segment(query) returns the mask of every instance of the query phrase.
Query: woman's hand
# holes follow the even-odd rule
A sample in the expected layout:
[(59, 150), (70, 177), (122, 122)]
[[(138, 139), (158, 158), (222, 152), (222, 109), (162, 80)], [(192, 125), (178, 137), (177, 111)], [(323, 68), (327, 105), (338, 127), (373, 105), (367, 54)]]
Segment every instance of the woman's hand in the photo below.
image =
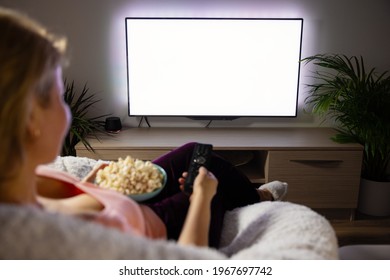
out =
[(215, 194), (217, 189), (218, 181), (215, 176), (204, 167), (200, 167), (199, 172), (197, 176), (194, 181), (193, 192), (193, 196), (201, 195), (203, 199), (207, 199), (211, 201), (211, 200)]
[(109, 165), (108, 163), (98, 163), (100, 164), (96, 164), (93, 168), (81, 181), (84, 182), (94, 183), (96, 176), (97, 172), (102, 169)]
[(182, 175), (183, 176), (179, 178), (178, 181), (180, 185), (180, 188), (183, 192), (184, 191), (184, 187), (185, 181), (188, 175), (188, 172), (183, 172)]
[[(193, 192), (190, 198), (190, 205), (184, 225), (178, 241), (179, 244), (187, 245), (208, 246), (208, 238), (210, 223), (210, 219), (211, 215), (210, 210), (211, 201), (215, 194), (217, 189), (218, 181), (214, 175), (205, 168), (201, 167), (197, 176), (194, 181)], [(183, 173), (183, 178), (179, 179), (182, 188), (186, 174)]]
[[(193, 188), (193, 192), (196, 193), (202, 194), (211, 199), (215, 194), (217, 189), (218, 181), (215, 176), (204, 167), (200, 167), (198, 176), (195, 179)], [(179, 180), (180, 188), (183, 192), (184, 188), (184, 184), (187, 176), (188, 176), (188, 172), (183, 172), (182, 176)]]

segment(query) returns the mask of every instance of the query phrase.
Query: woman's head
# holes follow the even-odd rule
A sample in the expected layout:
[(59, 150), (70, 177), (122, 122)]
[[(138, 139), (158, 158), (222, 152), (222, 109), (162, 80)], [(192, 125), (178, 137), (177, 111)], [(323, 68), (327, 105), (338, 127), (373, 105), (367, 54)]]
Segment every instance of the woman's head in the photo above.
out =
[[(27, 147), (32, 146), (37, 137), (40, 136), (42, 127), (34, 127), (35, 114), (38, 108), (44, 110), (51, 107), (53, 100), (53, 91), (60, 90), (58, 83), (58, 77), (61, 73), (61, 66), (63, 62), (66, 45), (65, 39), (55, 37), (39, 24), (25, 16), (21, 15), (9, 10), (0, 8), (0, 150), (1, 154), (0, 161), (0, 178), (7, 177), (20, 164), (25, 160)], [(50, 124), (51, 119), (45, 121)]]

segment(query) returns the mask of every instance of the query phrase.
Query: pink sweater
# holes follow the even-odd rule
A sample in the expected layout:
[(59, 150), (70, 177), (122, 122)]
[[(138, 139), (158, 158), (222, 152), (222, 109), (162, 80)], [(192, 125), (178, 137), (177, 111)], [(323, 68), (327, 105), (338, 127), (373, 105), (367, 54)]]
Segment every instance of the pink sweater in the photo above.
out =
[(94, 219), (97, 222), (109, 227), (113, 227), (119, 229), (124, 232), (144, 236), (151, 238), (166, 238), (166, 228), (164, 224), (161, 220), (149, 207), (139, 204), (126, 196), (114, 191), (100, 188), (92, 183), (80, 182), (79, 179), (67, 173), (45, 166), (39, 166), (36, 170), (37, 175), (54, 179), (71, 184), (84, 193), (91, 195), (103, 205), (104, 209), (98, 213)]

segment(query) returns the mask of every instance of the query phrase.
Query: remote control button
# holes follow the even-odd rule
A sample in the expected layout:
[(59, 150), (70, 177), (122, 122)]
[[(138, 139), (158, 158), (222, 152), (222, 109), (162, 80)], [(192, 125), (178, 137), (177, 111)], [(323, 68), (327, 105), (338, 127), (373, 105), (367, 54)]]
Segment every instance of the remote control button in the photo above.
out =
[(198, 163), (199, 164), (204, 164), (206, 161), (207, 160), (203, 157), (201, 156), (199, 157), (195, 159), (194, 158), (194, 162)]

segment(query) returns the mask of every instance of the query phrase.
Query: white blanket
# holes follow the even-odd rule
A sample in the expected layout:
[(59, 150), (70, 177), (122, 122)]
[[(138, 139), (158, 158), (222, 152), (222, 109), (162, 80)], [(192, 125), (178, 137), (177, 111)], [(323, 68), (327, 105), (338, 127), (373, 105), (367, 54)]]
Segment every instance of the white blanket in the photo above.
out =
[[(326, 219), (307, 207), (287, 202), (263, 202), (229, 211), (225, 216), (223, 233), (221, 239), (221, 246), (220, 250), (177, 245), (174, 241), (159, 240), (155, 241), (145, 238), (125, 235), (114, 229), (108, 229), (94, 223), (86, 223), (75, 218), (49, 213), (31, 208), (0, 204), (0, 258), (5, 259), (224, 259), (228, 258), (235, 259), (338, 259), (338, 246), (336, 237), (332, 227)], [(81, 178), (86, 175), (97, 161), (91, 159), (71, 157), (63, 157), (56, 160), (51, 166), (71, 173)]]

